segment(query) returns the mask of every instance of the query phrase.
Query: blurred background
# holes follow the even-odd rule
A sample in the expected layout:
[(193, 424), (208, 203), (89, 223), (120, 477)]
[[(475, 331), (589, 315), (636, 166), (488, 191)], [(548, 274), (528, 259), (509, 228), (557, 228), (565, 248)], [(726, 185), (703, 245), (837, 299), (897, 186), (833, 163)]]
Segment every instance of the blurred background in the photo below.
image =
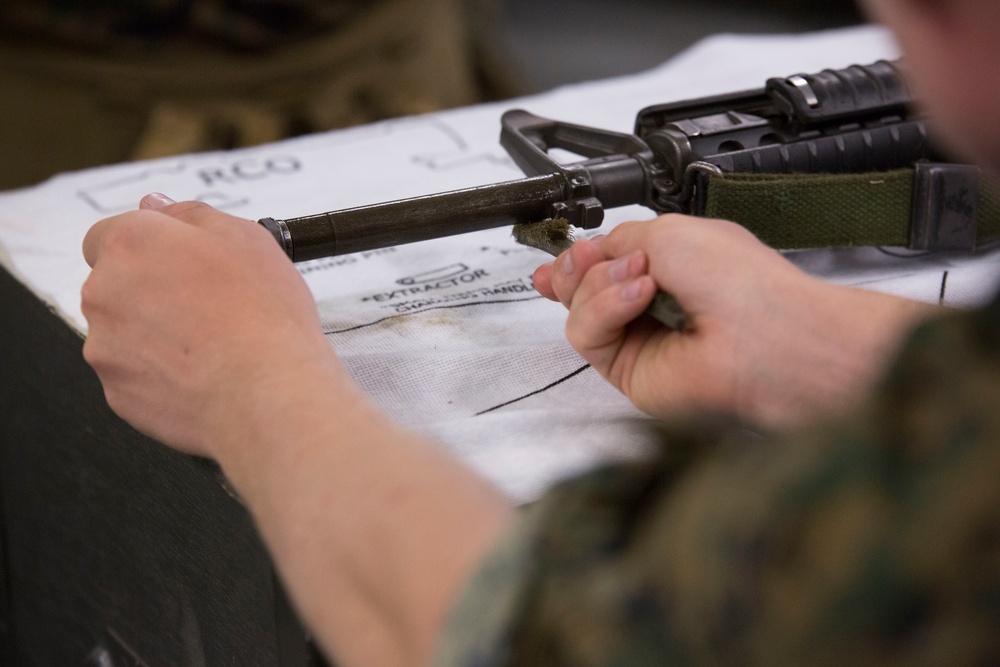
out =
[(846, 26), (863, 21), (851, 0), (804, 3), (799, 0), (697, 0), (689, 2), (674, 0), (1, 0), (0, 11), (0, 190), (30, 185), (59, 172), (105, 164), (205, 150), (228, 149), (394, 117), (539, 92), (563, 84), (637, 72), (659, 64), (705, 36), (720, 32), (796, 32)]

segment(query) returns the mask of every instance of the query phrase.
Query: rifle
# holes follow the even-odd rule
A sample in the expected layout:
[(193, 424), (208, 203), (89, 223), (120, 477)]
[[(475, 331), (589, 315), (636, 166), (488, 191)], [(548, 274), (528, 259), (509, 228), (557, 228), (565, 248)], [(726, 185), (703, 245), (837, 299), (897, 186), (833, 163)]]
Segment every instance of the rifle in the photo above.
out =
[[(980, 199), (980, 171), (974, 166), (942, 163), (928, 136), (927, 121), (915, 106), (898, 62), (880, 61), (869, 65), (768, 79), (764, 88), (648, 107), (638, 112), (633, 135), (541, 118), (521, 109), (502, 114), (500, 142), (527, 177), (523, 179), (289, 219), (259, 219), (294, 262), (379, 248), (498, 227), (564, 218), (577, 228), (592, 229), (601, 225), (605, 209), (638, 203), (658, 213), (673, 212), (726, 218), (747, 226), (767, 244), (780, 248), (866, 245), (898, 245), (931, 250), (974, 249), (985, 233), (1000, 235), (992, 192)], [(561, 148), (585, 159), (566, 164), (555, 161), (548, 151)]]

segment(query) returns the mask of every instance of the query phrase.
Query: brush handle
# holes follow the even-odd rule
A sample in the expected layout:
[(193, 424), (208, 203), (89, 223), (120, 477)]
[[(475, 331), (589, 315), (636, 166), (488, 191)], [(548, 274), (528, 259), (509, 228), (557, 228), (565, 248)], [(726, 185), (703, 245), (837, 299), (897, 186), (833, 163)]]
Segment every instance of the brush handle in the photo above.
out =
[(686, 325), (687, 318), (677, 299), (668, 293), (661, 291), (657, 291), (653, 300), (645, 312), (646, 313), (666, 326), (677, 331), (682, 331)]

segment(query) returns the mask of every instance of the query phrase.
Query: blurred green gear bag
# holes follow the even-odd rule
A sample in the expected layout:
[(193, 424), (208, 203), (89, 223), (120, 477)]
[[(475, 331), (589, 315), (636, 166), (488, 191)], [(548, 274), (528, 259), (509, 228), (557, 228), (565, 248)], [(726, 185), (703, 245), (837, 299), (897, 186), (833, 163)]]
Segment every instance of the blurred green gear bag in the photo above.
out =
[(235, 148), (283, 139), (290, 136), (468, 104), (477, 100), (459, 0), (361, 0), (365, 6), (323, 33), (312, 32), (301, 39), (278, 41), (276, 47), (252, 51), (185, 38), (157, 41), (153, 47), (138, 49), (132, 41), (115, 50), (25, 37), (0, 40), (0, 117), (6, 121), (4, 149), (0, 155), (0, 189), (29, 185), (59, 172), (103, 164), (207, 150)]

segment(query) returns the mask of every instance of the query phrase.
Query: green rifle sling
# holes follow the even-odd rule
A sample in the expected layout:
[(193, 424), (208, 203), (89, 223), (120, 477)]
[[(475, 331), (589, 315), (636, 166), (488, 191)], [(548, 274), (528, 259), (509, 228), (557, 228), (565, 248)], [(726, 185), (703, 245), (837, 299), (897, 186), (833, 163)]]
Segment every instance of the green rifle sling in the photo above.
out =
[[(735, 173), (709, 177), (704, 216), (735, 221), (747, 228), (768, 245), (781, 249), (869, 246), (908, 246), (911, 238), (911, 216), (914, 185), (914, 169), (900, 169), (895, 171), (854, 174), (763, 174)], [(981, 183), (976, 220), (978, 245), (1000, 237), (1000, 191), (984, 179)]]

